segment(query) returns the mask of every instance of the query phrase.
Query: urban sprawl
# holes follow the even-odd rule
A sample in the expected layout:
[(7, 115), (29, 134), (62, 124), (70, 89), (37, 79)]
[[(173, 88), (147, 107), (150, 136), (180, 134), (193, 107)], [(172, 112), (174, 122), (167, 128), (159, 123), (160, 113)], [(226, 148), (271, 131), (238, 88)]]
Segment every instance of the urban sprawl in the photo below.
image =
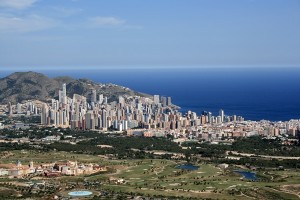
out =
[[(172, 104), (171, 97), (162, 97), (155, 95), (152, 97), (128, 96), (124, 95), (119, 97), (117, 101), (108, 102), (108, 98), (102, 94), (97, 94), (96, 90), (92, 89), (91, 94), (89, 98), (76, 94), (71, 98), (67, 97), (67, 85), (63, 84), (58, 96), (58, 100), (53, 99), (47, 103), (35, 101), (29, 101), (23, 104), (19, 103), (16, 105), (9, 104), (1, 107), (0, 112), (10, 115), (41, 115), (41, 126), (51, 126), (83, 130), (116, 131), (122, 132), (126, 131), (128, 135), (138, 135), (148, 137), (163, 137), (167, 135), (172, 135), (175, 139), (180, 140), (198, 139), (209, 141), (215, 141), (240, 137), (246, 137), (254, 135), (261, 135), (269, 137), (278, 136), (295, 136), (300, 129), (300, 120), (292, 120), (285, 122), (273, 122), (265, 120), (257, 121), (245, 121), (243, 117), (234, 115), (228, 117), (223, 110), (220, 110), (218, 116), (213, 116), (211, 112), (203, 111), (201, 115), (197, 115), (195, 112), (189, 111), (183, 115), (179, 110), (178, 106)], [(16, 123), (14, 128), (26, 128), (27, 124)], [(4, 124), (0, 124), (0, 128), (4, 128)]]

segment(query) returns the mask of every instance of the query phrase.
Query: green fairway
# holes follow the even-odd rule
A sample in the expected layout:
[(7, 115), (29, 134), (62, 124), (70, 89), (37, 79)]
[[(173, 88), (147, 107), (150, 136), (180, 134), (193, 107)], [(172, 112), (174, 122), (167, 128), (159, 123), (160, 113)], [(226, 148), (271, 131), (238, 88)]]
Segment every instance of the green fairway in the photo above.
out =
[[(55, 182), (61, 184), (62, 188), (62, 192), (67, 191), (68, 185), (73, 184), (73, 188), (84, 188), (96, 190), (104, 190), (127, 193), (140, 194), (154, 196), (175, 196), (180, 198), (187, 197), (220, 199), (285, 199), (299, 199), (300, 189), (300, 171), (290, 170), (279, 171), (275, 169), (269, 169), (262, 171), (256, 171), (257, 175), (260, 180), (253, 182), (243, 178), (238, 174), (231, 171), (237, 169), (238, 165), (225, 170), (221, 169), (215, 165), (206, 163), (198, 164), (199, 169), (193, 171), (178, 169), (175, 167), (186, 162), (178, 161), (158, 159), (130, 160), (111, 160), (95, 155), (87, 155), (53, 151), (48, 153), (33, 151), (12, 151), (10, 155), (5, 159), (0, 160), (2, 164), (9, 163), (15, 163), (18, 159), (24, 164), (32, 160), (37, 164), (42, 163), (51, 163), (60, 160), (76, 160), (80, 163), (94, 163), (107, 166), (109, 170), (106, 172), (89, 175), (71, 176), (63, 176), (56, 178), (44, 180)], [(90, 187), (84, 186), (84, 182), (94, 182), (102, 183), (97, 186)], [(113, 180), (125, 180), (121, 183), (117, 183)], [(5, 178), (4, 181), (10, 181)]]
[[(119, 171), (115, 174), (105, 175), (106, 176), (125, 179), (126, 183), (121, 185), (111, 185), (105, 184), (105, 187), (115, 190), (119, 190), (129, 192), (140, 192), (152, 195), (159, 194), (180, 196), (183, 195), (189, 197), (203, 197), (217, 198), (221, 197), (230, 199), (234, 196), (239, 196), (239, 199), (250, 199), (256, 196), (267, 199), (276, 196), (285, 199), (297, 199), (296, 195), (281, 190), (282, 180), (279, 182), (275, 181), (265, 182), (256, 182), (248, 181), (237, 174), (226, 171), (225, 172), (219, 168), (211, 164), (201, 164), (199, 169), (194, 171), (182, 170), (174, 168), (179, 164), (173, 161), (163, 160), (143, 160), (141, 161), (135, 161), (134, 165)], [(300, 175), (293, 171), (273, 171), (266, 175), (263, 176), (269, 176), (269, 180), (273, 179), (271, 173), (280, 177), (285, 177), (285, 182), (290, 184), (300, 182)], [(287, 174), (290, 175), (288, 179), (286, 178)], [(274, 188), (278, 187), (278, 189), (271, 189)], [(259, 174), (264, 172), (259, 172)]]

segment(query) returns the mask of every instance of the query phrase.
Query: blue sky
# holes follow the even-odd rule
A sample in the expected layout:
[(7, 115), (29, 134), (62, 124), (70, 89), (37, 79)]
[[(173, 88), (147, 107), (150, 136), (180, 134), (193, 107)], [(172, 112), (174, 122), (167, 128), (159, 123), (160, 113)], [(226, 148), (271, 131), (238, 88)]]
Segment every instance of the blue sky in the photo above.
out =
[(300, 0), (153, 0), (60, 0), (0, 0), (0, 69), (25, 68), (31, 69), (36, 68), (42, 69), (52, 68), (75, 67), (79, 68), (86, 67), (156, 67), (163, 66), (167, 67), (232, 66), (300, 66)]

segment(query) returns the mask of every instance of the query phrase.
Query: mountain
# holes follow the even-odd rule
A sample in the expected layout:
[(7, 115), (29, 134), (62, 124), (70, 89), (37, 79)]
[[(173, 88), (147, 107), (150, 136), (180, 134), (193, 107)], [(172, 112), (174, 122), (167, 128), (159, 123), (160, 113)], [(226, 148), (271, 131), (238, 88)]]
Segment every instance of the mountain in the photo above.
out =
[(112, 84), (106, 84), (96, 83), (90, 80), (86, 79), (76, 79), (66, 76), (62, 77), (50, 78), (43, 74), (29, 71), (31, 72), (17, 72), (10, 75), (6, 77), (0, 79), (0, 103), (4, 104), (10, 102), (14, 103), (21, 102), (25, 100), (30, 100), (34, 99), (42, 101), (46, 101), (50, 99), (58, 97), (58, 90), (61, 89), (63, 83), (67, 83), (67, 96), (72, 97), (74, 93), (88, 97), (91, 93), (91, 90), (94, 89), (97, 91), (97, 94), (102, 94), (108, 97), (108, 101), (112, 101), (118, 99), (119, 95), (138, 96), (143, 96), (148, 97), (150, 95), (134, 91), (130, 89), (125, 87)]

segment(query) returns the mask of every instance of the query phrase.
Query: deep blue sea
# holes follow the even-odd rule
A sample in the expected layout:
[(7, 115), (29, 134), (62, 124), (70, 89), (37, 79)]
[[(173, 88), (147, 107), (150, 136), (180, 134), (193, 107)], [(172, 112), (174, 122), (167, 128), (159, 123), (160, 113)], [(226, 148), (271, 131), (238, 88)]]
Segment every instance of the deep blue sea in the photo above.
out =
[[(251, 120), (258, 120), (265, 119), (275, 121), (282, 121), (292, 119), (300, 119), (300, 67), (288, 68), (274, 68), (270, 67), (266, 68), (244, 68), (185, 68), (171, 68), (121, 69), (101, 69), (93, 70), (89, 69), (85, 70), (35, 70), (51, 77), (60, 76), (69, 76), (77, 78), (87, 78), (102, 83), (113, 83), (125, 86), (138, 91), (151, 94), (157, 94), (172, 97), (172, 102), (182, 108), (182, 112), (189, 110), (195, 111), (200, 114), (203, 110), (212, 112), (216, 116), (218, 113), (219, 109), (223, 109), (227, 115), (239, 115)], [(0, 77), (3, 77), (11, 73), (9, 70), (1, 71)]]

